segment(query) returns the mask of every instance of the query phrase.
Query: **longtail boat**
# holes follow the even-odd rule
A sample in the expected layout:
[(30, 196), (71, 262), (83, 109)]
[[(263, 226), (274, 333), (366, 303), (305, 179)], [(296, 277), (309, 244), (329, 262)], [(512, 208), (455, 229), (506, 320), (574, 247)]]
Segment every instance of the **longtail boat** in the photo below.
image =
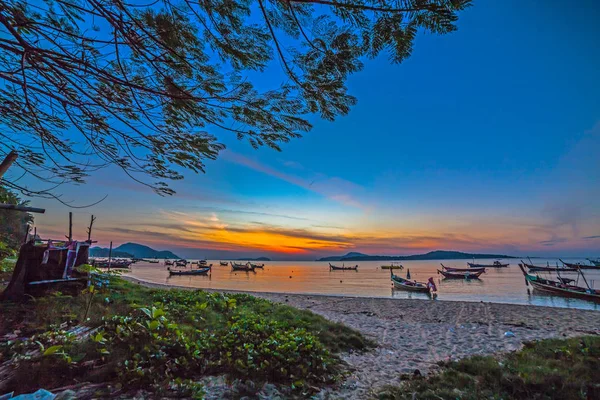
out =
[(231, 262), (232, 270), (237, 271), (245, 271), (249, 272), (250, 271), (254, 271), (254, 267), (248, 263), (244, 264), (237, 263)]
[(440, 264), (445, 271), (452, 272), (477, 272), (481, 271), (485, 273), (485, 268), (459, 268), (447, 267), (440, 263)]
[(353, 270), (357, 271), (358, 267), (358, 265), (347, 267), (343, 264), (343, 266), (341, 267), (333, 265), (330, 262), (329, 264), (330, 270)]
[(409, 280), (396, 275), (390, 270), (391, 280), (395, 288), (406, 291), (422, 293), (430, 295), (432, 294), (432, 288), (435, 293), (437, 289), (431, 277), (427, 283), (423, 283)]
[(505, 268), (509, 266), (511, 264), (506, 263), (502, 263), (498, 261), (495, 261), (491, 264), (481, 264), (471, 263), (467, 263), (470, 268)]
[(380, 268), (386, 270), (393, 270), (395, 269), (400, 270), (404, 269), (403, 265), (399, 263), (393, 262), (389, 265), (381, 265)]
[(170, 275), (206, 275), (212, 269), (210, 268), (204, 268), (188, 270), (172, 270), (169, 266), (168, 270)]
[(220, 261), (220, 266), (227, 266), (230, 264), (227, 262)]
[(600, 269), (600, 267), (599, 267), (595, 265), (589, 265), (578, 263), (567, 263), (565, 262), (561, 259), (559, 259), (565, 266), (569, 268), (580, 269)]
[(166, 266), (173, 266), (174, 264), (175, 263), (171, 260), (166, 260), (165, 263)]
[[(553, 294), (565, 297), (578, 298), (598, 302), (600, 302), (600, 291), (590, 288), (586, 288), (573, 285), (573, 280), (569, 279), (561, 278), (557, 281), (542, 278), (536, 275), (531, 275), (527, 273), (523, 265), (519, 264), (520, 269), (523, 273), (527, 285), (531, 284), (534, 289), (539, 291)], [(583, 273), (579, 271), (584, 279), (585, 280)]]
[(479, 279), (479, 276), (484, 273), (484, 271), (470, 272), (469, 271), (465, 272), (452, 272), (448, 271), (438, 270), (438, 274), (440, 274), (444, 276), (444, 278), (449, 279), (464, 279), (468, 280), (473, 279)]
[(256, 268), (263, 269), (264, 269), (264, 265), (266, 264), (262, 263), (264, 264), (259, 264), (249, 263), (252, 267), (256, 269)]
[(188, 263), (188, 261), (186, 260), (180, 259), (182, 260), (176, 260), (174, 263), (175, 266), (182, 267), (186, 267)]
[(528, 268), (529, 272), (557, 272), (555, 271), (562, 272), (577, 272), (580, 270), (576, 268), (562, 267), (557, 266), (555, 267), (548, 266), (550, 265), (545, 266), (538, 266), (531, 264), (525, 263), (522, 259), (521, 261), (522, 265)]

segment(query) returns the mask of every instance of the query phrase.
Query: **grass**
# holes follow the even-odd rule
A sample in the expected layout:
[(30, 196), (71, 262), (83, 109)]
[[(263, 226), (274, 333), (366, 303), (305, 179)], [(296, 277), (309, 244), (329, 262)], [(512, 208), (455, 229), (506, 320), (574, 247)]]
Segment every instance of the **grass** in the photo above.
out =
[(499, 358), (488, 356), (476, 356), (458, 361), (443, 364), (441, 372), (426, 378), (412, 378), (399, 387), (388, 387), (379, 393), (379, 399), (392, 400), (415, 399), (422, 400), (437, 399), (460, 400), (493, 399), (513, 399), (517, 400), (534, 399), (600, 399), (600, 337), (589, 336), (564, 340), (554, 339), (527, 343), (521, 351), (509, 354)]
[(13, 258), (7, 258), (0, 260), (0, 282), (5, 281), (9, 281), (11, 277), (17, 260)]
[[(0, 346), (0, 363), (11, 357), (18, 366), (16, 376), (7, 389), (15, 389), (20, 392), (63, 386), (82, 380), (93, 382), (111, 382), (124, 390), (149, 389), (160, 395), (182, 394), (193, 397), (202, 391), (195, 382), (203, 376), (225, 374), (231, 379), (249, 379), (259, 384), (265, 382), (280, 383), (303, 393), (338, 379), (343, 371), (336, 353), (345, 350), (364, 350), (373, 344), (356, 331), (312, 313), (243, 294), (210, 293), (201, 291), (151, 289), (113, 276), (109, 285), (72, 297), (56, 292), (18, 304), (0, 302), (0, 335), (17, 331), (20, 337), (33, 337), (29, 342), (13, 341)], [(100, 329), (87, 341), (77, 341), (63, 330), (65, 322), (68, 327), (83, 323)], [(31, 350), (41, 350), (41, 356), (30, 358)], [(33, 373), (36, 377), (35, 382), (30, 379)]]

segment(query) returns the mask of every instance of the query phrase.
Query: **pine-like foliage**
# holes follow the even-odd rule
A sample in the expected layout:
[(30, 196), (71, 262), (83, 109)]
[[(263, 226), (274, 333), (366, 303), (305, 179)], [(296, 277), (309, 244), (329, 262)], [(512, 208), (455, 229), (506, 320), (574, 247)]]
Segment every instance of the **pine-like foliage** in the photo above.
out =
[[(471, 0), (83, 0), (0, 0), (0, 157), (15, 148), (20, 154), (17, 165), (33, 176), (49, 183), (50, 187), (38, 191), (5, 179), (4, 184), (28, 194), (49, 195), (56, 186), (66, 182), (83, 182), (92, 171), (115, 164), (134, 179), (148, 185), (161, 194), (173, 193), (166, 181), (181, 178), (180, 170), (204, 171), (204, 160), (216, 158), (223, 146), (215, 135), (230, 132), (255, 147), (268, 146), (275, 149), (312, 128), (305, 116), (315, 113), (328, 120), (347, 113), (356, 100), (344, 86), (349, 75), (362, 69), (362, 59), (387, 52), (392, 62), (400, 62), (410, 55), (415, 36), (420, 30), (443, 34), (454, 30), (458, 12), (468, 6)], [(252, 80), (274, 60), (288, 77), (271, 89), (257, 89)]]

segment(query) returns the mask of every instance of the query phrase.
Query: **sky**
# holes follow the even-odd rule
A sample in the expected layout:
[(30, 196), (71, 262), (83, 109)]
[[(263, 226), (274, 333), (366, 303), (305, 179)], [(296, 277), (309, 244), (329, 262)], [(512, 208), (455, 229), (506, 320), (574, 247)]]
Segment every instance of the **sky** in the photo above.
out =
[[(68, 212), (73, 210), (75, 236), (84, 238), (91, 214), (96, 215), (93, 237), (103, 247), (132, 241), (175, 252), (180, 256), (213, 258), (265, 256), (280, 260), (306, 260), (353, 251), (384, 255), (416, 254), (439, 249), (530, 256), (590, 257), (600, 255), (600, 25), (600, 3), (582, 0), (567, 6), (562, 1), (477, 1), (459, 16), (458, 31), (447, 35), (419, 34), (411, 57), (401, 65), (390, 64), (385, 55), (365, 62), (365, 69), (349, 78), (348, 89), (359, 101), (348, 115), (330, 122), (311, 117), (314, 128), (302, 138), (283, 145), (281, 153), (268, 149), (255, 150), (247, 143), (226, 134), (218, 138), (228, 147), (216, 161), (207, 161), (206, 175), (187, 173), (184, 180), (172, 185), (178, 194), (162, 198), (116, 170), (102, 170), (89, 179), (87, 185), (64, 188), (64, 198), (80, 205), (94, 202), (108, 194), (107, 200), (89, 208), (72, 210), (54, 201), (32, 198), (33, 206), (46, 208), (46, 213), (34, 216), (38, 232), (44, 237), (63, 237), (67, 230)], [(277, 84), (279, 65), (255, 77), (257, 85)]]

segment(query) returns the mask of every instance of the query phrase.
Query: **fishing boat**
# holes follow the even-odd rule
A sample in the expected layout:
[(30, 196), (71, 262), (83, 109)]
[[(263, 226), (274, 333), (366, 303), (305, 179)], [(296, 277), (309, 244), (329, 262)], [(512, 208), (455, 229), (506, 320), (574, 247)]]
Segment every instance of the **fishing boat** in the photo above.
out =
[(430, 295), (437, 290), (433, 278), (429, 278), (428, 282), (424, 283), (413, 281), (406, 279), (394, 274), (392, 270), (390, 270), (391, 278), (394, 287), (397, 289), (406, 291), (422, 293)]
[(600, 267), (600, 259), (587, 259), (591, 264), (597, 267)]
[(600, 267), (595, 265), (596, 264), (590, 265), (579, 263), (567, 263), (565, 262), (561, 259), (559, 259), (565, 266), (569, 268), (580, 269), (600, 269)]
[(549, 266), (549, 263), (547, 263), (547, 266), (538, 266), (531, 264), (525, 263), (522, 259), (521, 261), (522, 265), (527, 268), (530, 272), (557, 272), (555, 271), (562, 272), (576, 272), (580, 269), (574, 268), (564, 267), (560, 267), (557, 265), (554, 267)]
[(155, 259), (151, 260), (145, 260), (149, 263), (153, 263), (153, 264), (155, 263), (159, 263), (159, 260)]
[(232, 270), (237, 271), (245, 271), (249, 272), (250, 271), (254, 271), (254, 267), (249, 263), (243, 264), (231, 262)]
[(208, 268), (203, 268), (188, 270), (172, 270), (169, 266), (168, 270), (170, 275), (206, 275), (212, 269)]
[(329, 264), (330, 270), (353, 270), (357, 271), (358, 267), (358, 265), (347, 267), (343, 264), (343, 266), (341, 267), (333, 265), (330, 262)]
[(440, 263), (441, 267), (442, 265), (443, 270), (450, 272), (477, 272), (481, 271), (485, 273), (485, 268), (459, 268), (447, 267)]
[(176, 260), (174, 263), (175, 266), (182, 267), (186, 267), (188, 263), (188, 261), (183, 259), (179, 259), (181, 260)]
[(171, 260), (165, 260), (165, 265), (168, 266), (173, 266), (174, 264), (175, 263)]
[(381, 265), (380, 268), (385, 270), (390, 269), (388, 270), (393, 270), (395, 269), (400, 270), (404, 269), (404, 266), (401, 264), (397, 262), (393, 262), (389, 265)]
[(542, 292), (549, 293), (565, 297), (578, 298), (598, 302), (600, 302), (600, 291), (590, 288), (585, 277), (581, 271), (579, 271), (585, 282), (588, 287), (586, 288), (573, 285), (574, 280), (559, 277), (557, 281), (542, 278), (536, 275), (532, 275), (527, 273), (524, 266), (520, 264), (519, 266), (525, 278), (526, 285), (532, 284), (531, 285), (534, 289)]
[(227, 266), (230, 264), (227, 262), (220, 261), (220, 266)]
[(252, 267), (256, 269), (256, 268), (263, 269), (264, 269), (264, 265), (266, 264), (262, 263), (264, 264), (259, 264), (249, 263)]
[(505, 268), (509, 266), (511, 264), (506, 263), (502, 263), (499, 261), (495, 261), (491, 264), (485, 264), (467, 263), (470, 268)]
[(484, 273), (484, 271), (470, 272), (471, 271), (461, 272), (452, 272), (448, 271), (438, 270), (437, 272), (442, 275), (447, 279), (463, 279), (467, 280), (474, 279), (479, 279), (480, 275)]

